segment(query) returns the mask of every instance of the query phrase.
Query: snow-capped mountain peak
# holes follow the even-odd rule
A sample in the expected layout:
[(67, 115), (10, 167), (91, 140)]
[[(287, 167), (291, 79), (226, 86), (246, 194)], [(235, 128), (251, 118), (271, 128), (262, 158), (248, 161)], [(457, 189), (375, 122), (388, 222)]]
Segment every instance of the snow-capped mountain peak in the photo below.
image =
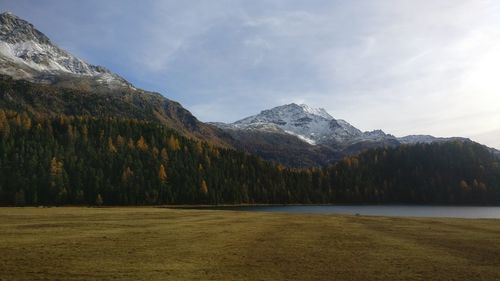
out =
[[(333, 117), (329, 114), (327, 112), (324, 108), (312, 108), (305, 104), (303, 104), (297, 105), (302, 108), (303, 111), (309, 114), (313, 115), (320, 116), (327, 119), (333, 119)], [(296, 104), (291, 104), (294, 105)]]
[(333, 118), (324, 108), (314, 108), (304, 104), (300, 105), (293, 103), (262, 111), (258, 114), (242, 119), (231, 124), (220, 125), (215, 124), (222, 128), (265, 131), (270, 132), (278, 132), (293, 135), (306, 142), (313, 145), (330, 142), (345, 142), (363, 135), (361, 131), (354, 127), (344, 120)]
[(42, 33), (35, 29), (33, 25), (10, 12), (5, 12), (0, 14), (0, 40), (11, 43), (19, 43), (27, 41), (32, 41), (37, 42), (41, 44), (51, 44), (50, 39)]
[[(455, 137), (447, 138), (436, 137), (428, 135), (412, 135), (398, 138), (381, 130), (367, 131), (363, 132), (344, 120), (332, 117), (325, 109), (319, 108), (313, 108), (305, 104), (298, 104), (293, 103), (285, 105), (279, 106), (266, 110), (261, 111), (260, 113), (229, 124), (221, 123), (211, 123), (214, 125), (234, 135), (237, 139), (243, 136), (252, 136), (253, 132), (260, 132), (284, 134), (295, 137), (311, 145), (316, 145), (329, 148), (347, 154), (358, 152), (368, 148), (391, 146), (395, 146), (403, 144), (411, 145), (421, 143), (445, 142), (450, 141), (471, 141), (467, 139)], [(258, 136), (259, 141), (257, 146), (267, 142)], [(242, 131), (246, 131), (241, 135), (238, 133)], [(270, 138), (272, 144), (275, 139)]]
[(132, 87), (129, 83), (119, 76), (100, 66), (91, 65), (67, 52), (61, 49), (51, 42), (49, 38), (39, 31), (30, 23), (20, 18), (9, 12), (0, 13), (0, 73), (8, 75), (18, 79), (25, 79), (29, 80), (50, 82), (56, 78), (62, 76), (67, 76), (86, 77), (96, 82), (112, 86), (123, 86)]

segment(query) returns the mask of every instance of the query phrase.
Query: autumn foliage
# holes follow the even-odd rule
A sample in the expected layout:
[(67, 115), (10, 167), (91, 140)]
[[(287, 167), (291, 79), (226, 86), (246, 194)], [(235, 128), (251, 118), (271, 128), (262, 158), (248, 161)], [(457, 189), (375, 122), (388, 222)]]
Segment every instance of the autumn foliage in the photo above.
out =
[(0, 204), (34, 205), (39, 204), (94, 204), (117, 205), (168, 204), (295, 203), (409, 203), (432, 204), (500, 204), (500, 166), (498, 158), (483, 146), (470, 142), (457, 142), (374, 149), (355, 156), (348, 157), (329, 167), (321, 168), (294, 169), (272, 163), (242, 152), (218, 147), (183, 137), (159, 124), (129, 119), (57, 116), (39, 118), (23, 113), (0, 110)]

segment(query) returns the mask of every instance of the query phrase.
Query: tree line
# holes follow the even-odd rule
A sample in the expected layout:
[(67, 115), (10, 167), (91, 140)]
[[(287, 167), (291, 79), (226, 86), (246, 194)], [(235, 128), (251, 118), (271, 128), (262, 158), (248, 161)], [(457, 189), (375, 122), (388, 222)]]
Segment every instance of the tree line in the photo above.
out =
[(484, 147), (474, 142), (458, 142), (414, 145), (370, 150), (356, 156), (345, 158), (334, 165), (322, 168), (294, 169), (266, 161), (244, 152), (214, 146), (207, 143), (186, 138), (157, 123), (125, 118), (97, 118), (89, 116), (69, 116), (35, 117), (23, 112), (0, 110), (0, 205), (102, 205), (214, 204), (263, 203), (287, 204), (296, 203), (410, 203), (433, 204), (500, 204), (500, 160)]

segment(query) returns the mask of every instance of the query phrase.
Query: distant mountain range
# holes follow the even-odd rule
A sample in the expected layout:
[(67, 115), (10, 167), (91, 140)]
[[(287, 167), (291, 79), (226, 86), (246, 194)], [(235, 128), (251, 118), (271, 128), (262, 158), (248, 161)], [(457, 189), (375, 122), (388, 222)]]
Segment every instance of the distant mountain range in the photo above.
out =
[[(405, 145), (410, 145), (418, 143), (426, 143), (456, 141), (470, 141), (469, 139), (459, 137), (441, 138), (428, 135), (412, 135), (399, 138), (379, 130), (363, 132), (342, 119), (336, 119), (322, 108), (313, 108), (307, 105), (293, 103), (261, 111), (260, 113), (229, 124), (221, 123), (212, 123), (232, 135), (237, 141), (236, 146), (257, 154), (266, 159), (273, 160), (295, 166), (325, 165), (336, 161), (345, 156), (355, 154), (367, 149), (377, 147)], [(288, 144), (286, 148), (280, 147), (284, 143)], [(292, 151), (297, 153), (288, 153)]]
[(157, 122), (175, 130), (187, 137), (205, 141), (218, 146), (240, 149), (283, 164), (295, 167), (320, 166), (332, 163), (348, 155), (352, 155), (371, 148), (382, 147), (390, 147), (407, 144), (453, 141), (470, 141), (464, 138), (438, 138), (426, 135), (415, 135), (399, 138), (379, 130), (363, 132), (343, 120), (334, 118), (323, 109), (315, 109), (306, 105), (290, 104), (273, 108), (230, 124), (201, 122), (177, 102), (170, 100), (159, 94), (139, 89), (118, 75), (103, 67), (90, 64), (55, 45), (50, 39), (28, 22), (6, 11), (0, 15), (0, 108), (16, 111), (25, 111), (35, 116), (48, 116), (61, 114), (72, 115), (89, 115), (99, 117), (120, 117)]
[(261, 113), (240, 120), (230, 124), (218, 123), (213, 124), (225, 129), (244, 130), (251, 130), (283, 133), (292, 135), (312, 145), (335, 143), (344, 146), (366, 141), (396, 141), (402, 144), (428, 143), (435, 142), (457, 140), (466, 140), (463, 138), (439, 138), (428, 135), (412, 135), (400, 138), (385, 133), (381, 130), (376, 130), (364, 132), (356, 128), (344, 120), (333, 118), (324, 108), (313, 108), (305, 104), (299, 104), (293, 103), (262, 111)]

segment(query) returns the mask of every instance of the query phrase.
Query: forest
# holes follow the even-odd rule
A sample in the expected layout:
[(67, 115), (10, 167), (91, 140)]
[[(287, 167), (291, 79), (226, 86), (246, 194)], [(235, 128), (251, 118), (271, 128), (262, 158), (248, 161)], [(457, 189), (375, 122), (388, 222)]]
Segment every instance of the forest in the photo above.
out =
[(64, 115), (39, 117), (18, 111), (0, 110), (0, 205), (137, 205), (190, 204), (237, 204), (349, 203), (407, 203), (430, 204), (500, 204), (500, 160), (483, 145), (467, 141), (381, 148), (366, 151), (356, 156), (348, 157), (328, 167), (297, 169), (288, 168), (233, 149), (219, 147), (197, 140), (186, 138), (158, 123), (117, 117), (68, 116)]

